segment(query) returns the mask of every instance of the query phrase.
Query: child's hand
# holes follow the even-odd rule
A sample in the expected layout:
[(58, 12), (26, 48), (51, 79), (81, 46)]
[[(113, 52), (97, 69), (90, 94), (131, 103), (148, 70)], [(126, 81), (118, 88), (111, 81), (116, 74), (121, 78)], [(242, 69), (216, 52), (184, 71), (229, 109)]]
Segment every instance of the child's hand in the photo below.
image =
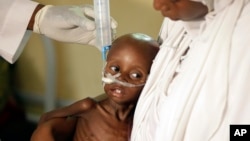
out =
[(38, 124), (41, 124), (49, 120), (50, 119), (55, 118), (55, 116), (53, 116), (53, 112), (49, 112), (42, 114), (42, 115), (39, 120)]

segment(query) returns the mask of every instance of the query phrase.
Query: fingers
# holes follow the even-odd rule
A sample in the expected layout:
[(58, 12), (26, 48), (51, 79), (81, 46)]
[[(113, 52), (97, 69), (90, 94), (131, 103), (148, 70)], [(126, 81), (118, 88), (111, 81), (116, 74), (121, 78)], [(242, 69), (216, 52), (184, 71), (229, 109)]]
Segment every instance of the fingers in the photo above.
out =
[[(95, 18), (95, 13), (92, 5), (85, 5), (84, 8), (84, 13), (87, 18), (92, 19), (94, 20)], [(117, 21), (113, 18), (111, 16), (111, 27), (112, 29), (116, 29), (118, 25)]]
[(113, 20), (115, 19), (111, 17), (111, 27), (112, 29), (116, 29), (118, 25), (117, 21), (115, 20)]
[(85, 16), (89, 18), (94, 20), (95, 19), (94, 16), (95, 18), (95, 13), (93, 9), (93, 6), (91, 5), (84, 5), (83, 11)]

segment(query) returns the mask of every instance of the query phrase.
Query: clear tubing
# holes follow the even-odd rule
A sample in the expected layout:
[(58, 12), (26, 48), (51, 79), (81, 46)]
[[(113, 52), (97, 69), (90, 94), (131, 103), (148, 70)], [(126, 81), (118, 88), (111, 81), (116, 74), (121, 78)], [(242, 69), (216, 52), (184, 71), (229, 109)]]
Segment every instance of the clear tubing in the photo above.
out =
[(96, 42), (97, 40), (97, 44), (101, 49), (102, 47), (102, 58), (105, 62), (106, 58), (106, 53), (109, 49), (112, 43), (111, 31), (110, 18), (110, 13), (109, 0), (94, 0), (94, 5), (95, 17), (96, 31), (97, 37)]
[(102, 80), (103, 83), (105, 84), (109, 84), (116, 83), (126, 87), (141, 87), (145, 85), (145, 83), (139, 84), (133, 84), (126, 82), (121, 81), (117, 79), (117, 78), (122, 74), (118, 73), (114, 75), (109, 74), (111, 73), (105, 73), (105, 75), (103, 75)]

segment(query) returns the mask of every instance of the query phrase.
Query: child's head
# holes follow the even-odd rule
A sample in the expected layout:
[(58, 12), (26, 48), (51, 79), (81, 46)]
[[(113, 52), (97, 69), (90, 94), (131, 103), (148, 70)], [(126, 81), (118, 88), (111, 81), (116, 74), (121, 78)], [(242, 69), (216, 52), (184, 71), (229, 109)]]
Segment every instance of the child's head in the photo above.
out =
[(136, 102), (149, 74), (152, 63), (159, 49), (158, 43), (152, 38), (147, 35), (139, 33), (134, 33), (128, 34), (122, 36), (118, 38), (113, 42), (107, 57), (107, 63), (104, 69), (104, 76), (103, 80), (105, 84), (104, 89), (107, 94), (120, 102)]

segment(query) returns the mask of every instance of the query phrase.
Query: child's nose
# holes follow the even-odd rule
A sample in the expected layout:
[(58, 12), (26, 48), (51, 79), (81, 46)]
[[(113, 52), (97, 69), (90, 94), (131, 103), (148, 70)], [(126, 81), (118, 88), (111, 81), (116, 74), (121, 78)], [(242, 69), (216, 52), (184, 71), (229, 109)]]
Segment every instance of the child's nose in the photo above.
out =
[(129, 79), (127, 75), (124, 73), (120, 73), (122, 74), (118, 77), (117, 78), (118, 80), (124, 82), (128, 82), (128, 78)]

